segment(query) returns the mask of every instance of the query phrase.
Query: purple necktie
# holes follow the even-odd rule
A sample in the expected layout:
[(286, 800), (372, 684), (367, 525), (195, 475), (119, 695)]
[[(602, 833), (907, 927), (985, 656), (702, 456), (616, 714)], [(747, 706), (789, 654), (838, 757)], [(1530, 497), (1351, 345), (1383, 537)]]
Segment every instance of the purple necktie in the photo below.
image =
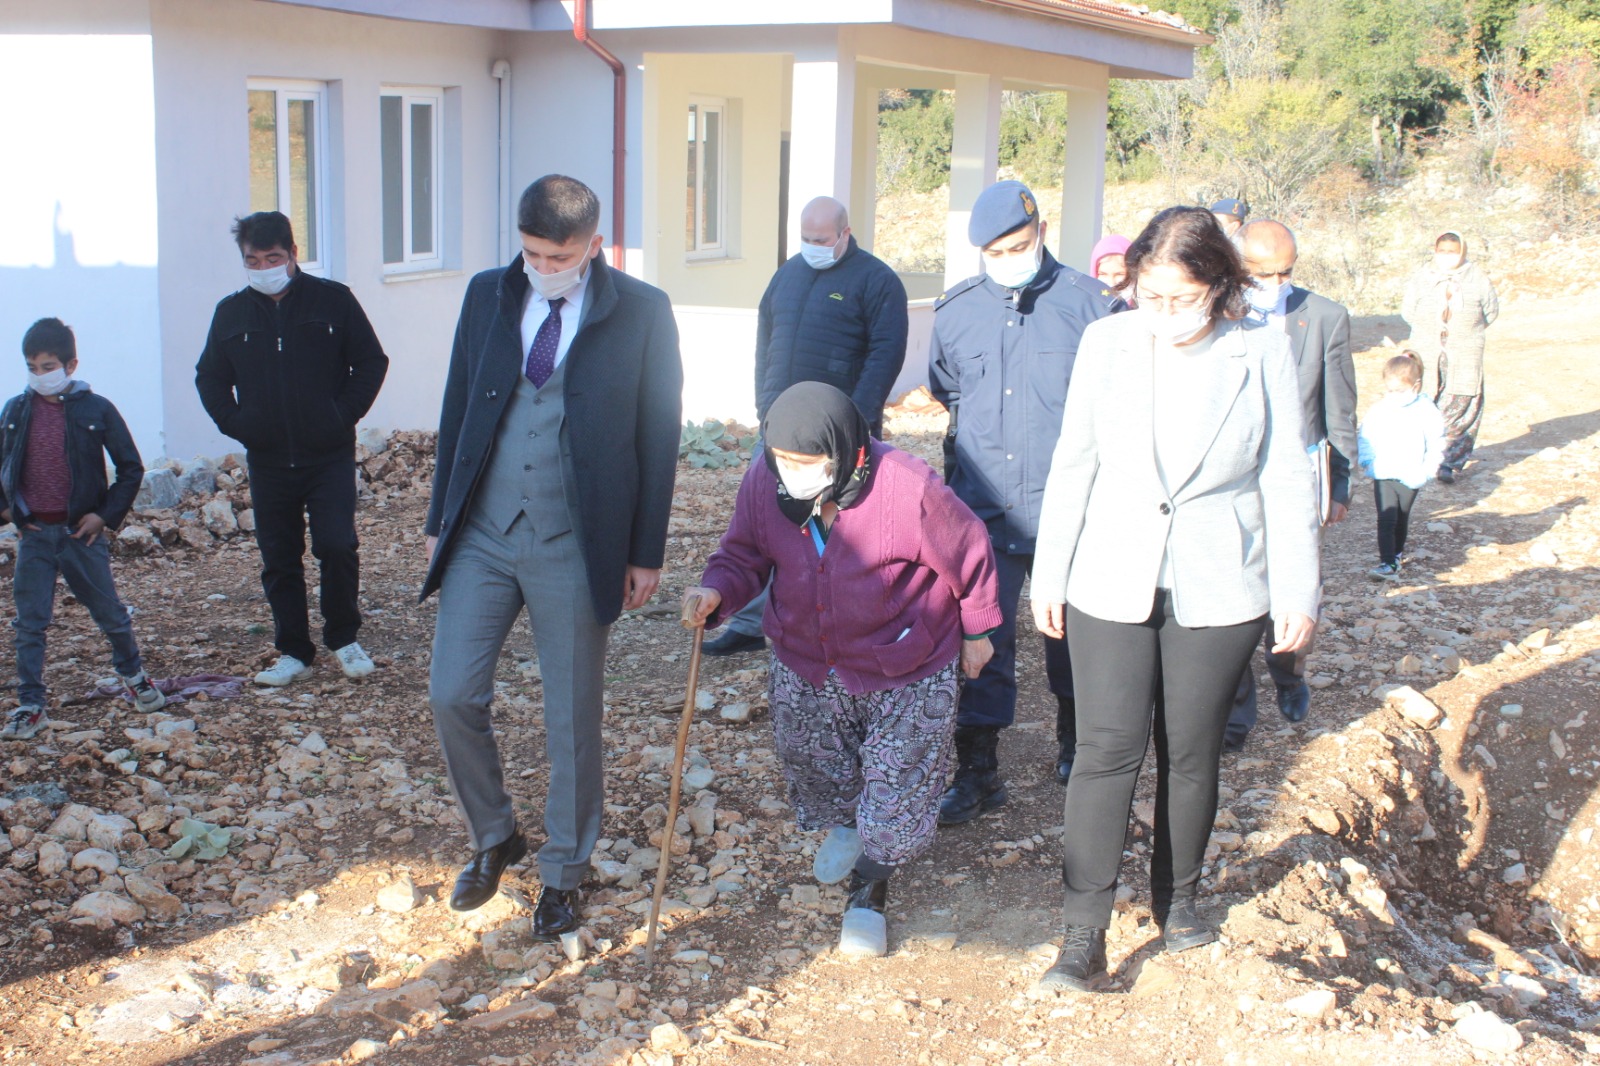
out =
[(536, 387), (542, 387), (553, 373), (561, 331), (560, 310), (565, 301), (564, 296), (549, 300), (549, 313), (539, 327), (527, 357), (525, 374)]

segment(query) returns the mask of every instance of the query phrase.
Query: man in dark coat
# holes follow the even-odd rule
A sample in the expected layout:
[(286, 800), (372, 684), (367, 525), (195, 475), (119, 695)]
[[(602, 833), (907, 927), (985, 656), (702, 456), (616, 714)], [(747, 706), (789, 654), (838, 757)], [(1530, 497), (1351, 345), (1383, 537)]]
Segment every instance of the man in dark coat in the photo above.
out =
[(682, 373), (675, 322), (667, 295), (608, 266), (600, 256), (599, 201), (587, 185), (551, 174), (524, 191), (517, 216), (524, 252), (514, 263), (473, 277), (460, 314), (442, 407), (432, 499), (425, 526), (430, 562), (421, 596), (441, 591), (428, 693), (451, 784), (469, 828), (475, 855), (457, 879), (450, 906), (471, 911), (494, 896), (504, 869), (522, 860), (527, 848), (507, 792), (490, 712), (496, 663), (510, 628), (526, 608), (541, 668), (549, 777), (545, 806), (546, 841), (538, 856), (542, 889), (533, 919), (534, 935), (550, 940), (577, 926), (579, 888), (600, 830), (604, 794), (602, 756), (603, 670), (609, 626), (622, 612), (646, 604), (659, 585), (678, 452)]
[[(998, 571), (1003, 623), (991, 637), (995, 653), (978, 678), (962, 687), (955, 737), (959, 767), (940, 807), (943, 824), (963, 823), (1008, 801), (996, 754), (999, 731), (1014, 722), (1017, 690), (1015, 675), (1016, 622), (1020, 591), (1032, 564), (1041, 505), (1079, 342), (1086, 325), (1125, 306), (1098, 281), (1058, 262), (1045, 248), (1047, 228), (1031, 191), (1019, 181), (1001, 181), (980, 193), (969, 222), (969, 240), (980, 249), (985, 271), (953, 287), (938, 301), (930, 358), (930, 392), (951, 411), (946, 474), (950, 487), (987, 525)], [(1071, 665), (1064, 639), (1043, 637), (1049, 687), (1057, 699), (1058, 777), (1064, 783), (1070, 772), (1076, 741)]]
[[(905, 287), (891, 267), (858, 245), (850, 229), (846, 206), (832, 196), (810, 200), (801, 214), (802, 249), (779, 268), (759, 303), (755, 379), (758, 417), (764, 420), (770, 404), (790, 386), (807, 380), (829, 384), (848, 394), (866, 419), (874, 437), (881, 436), (882, 411), (889, 392), (904, 363), (908, 329), (908, 307)], [(726, 655), (763, 648), (762, 622), (767, 598), (764, 592), (729, 619), (722, 633), (704, 645), (706, 654)]]
[[(1313, 467), (1324, 472), (1317, 487), (1326, 526), (1339, 523), (1347, 515), (1351, 463), (1357, 453), (1357, 392), (1350, 338), (1350, 317), (1345, 307), (1291, 282), (1298, 253), (1293, 232), (1277, 221), (1262, 219), (1242, 227), (1238, 238), (1245, 267), (1256, 281), (1247, 296), (1252, 307), (1248, 319), (1265, 328), (1283, 331), (1289, 338), (1290, 353), (1296, 365), (1302, 405), (1304, 443), (1317, 457)], [(1269, 623), (1264, 647), (1281, 714), (1292, 723), (1305, 719), (1312, 695), (1304, 677), (1311, 644), (1295, 652), (1271, 653), (1273, 628)], [(1241, 750), (1259, 715), (1254, 670), (1244, 670), (1225, 734), (1225, 747), (1231, 751)]]
[(274, 619), (277, 661), (254, 677), (258, 684), (284, 686), (310, 677), (316, 648), (310, 636), (303, 558), (308, 517), (313, 554), (320, 563), (324, 642), (348, 678), (370, 675), (375, 665), (356, 639), (362, 620), (358, 602), (360, 578), (356, 528), (355, 426), (372, 405), (385, 378), (389, 363), (362, 308), (347, 286), (301, 272), (289, 218), (276, 211), (255, 213), (236, 221), (234, 232), (250, 284), (218, 303), (196, 371), (196, 385), (202, 404), (220, 430), (245, 445), (264, 589)]

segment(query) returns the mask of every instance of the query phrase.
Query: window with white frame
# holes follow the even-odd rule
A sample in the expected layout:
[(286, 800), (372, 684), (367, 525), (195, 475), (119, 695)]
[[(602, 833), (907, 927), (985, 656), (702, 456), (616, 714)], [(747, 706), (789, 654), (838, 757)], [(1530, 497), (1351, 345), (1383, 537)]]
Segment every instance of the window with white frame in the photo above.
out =
[(688, 104), (687, 134), (686, 253), (691, 258), (709, 258), (727, 255), (725, 161), (727, 139), (726, 102), (722, 100), (692, 98)]
[(386, 272), (439, 267), (442, 262), (440, 226), (443, 205), (441, 199), (441, 131), (444, 91), (438, 88), (388, 88), (380, 96), (380, 118), (383, 262)]
[(298, 265), (312, 273), (323, 273), (327, 263), (327, 88), (325, 83), (250, 79), (247, 84), (250, 187), (250, 211), (280, 211), (290, 218), (299, 252)]

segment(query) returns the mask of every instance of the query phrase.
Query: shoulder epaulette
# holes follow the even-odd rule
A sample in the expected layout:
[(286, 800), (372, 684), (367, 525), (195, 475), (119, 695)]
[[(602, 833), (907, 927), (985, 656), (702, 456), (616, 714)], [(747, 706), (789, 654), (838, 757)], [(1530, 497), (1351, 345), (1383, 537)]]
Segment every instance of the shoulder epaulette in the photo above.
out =
[(957, 297), (982, 285), (985, 275), (977, 275), (964, 280), (943, 293), (934, 304), (934, 310), (937, 311)]

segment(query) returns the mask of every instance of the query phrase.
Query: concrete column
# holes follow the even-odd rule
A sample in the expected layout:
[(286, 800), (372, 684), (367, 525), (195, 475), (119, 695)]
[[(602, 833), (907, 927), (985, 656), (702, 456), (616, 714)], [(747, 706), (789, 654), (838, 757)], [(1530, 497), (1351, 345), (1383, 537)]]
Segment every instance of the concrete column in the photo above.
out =
[(818, 195), (829, 195), (847, 203), (854, 216), (856, 208), (851, 204), (856, 103), (856, 72), (854, 56), (841, 55), (829, 60), (803, 60), (797, 57), (792, 69), (788, 246), (791, 254), (800, 248), (800, 218), (804, 205)]
[(1066, 161), (1063, 178), (1062, 216), (1057, 223), (1057, 259), (1079, 270), (1087, 270), (1089, 254), (1102, 233), (1104, 172), (1107, 114), (1107, 94), (1105, 90), (1073, 89), (1068, 92), (1068, 128), (1066, 138)]
[(849, 211), (852, 231), (861, 246), (871, 250), (874, 244), (878, 131), (878, 104), (879, 86), (858, 79), (855, 90), (853, 166), (854, 170), (850, 196), (845, 200)]
[(970, 243), (967, 232), (972, 206), (983, 189), (994, 182), (996, 174), (1001, 107), (1001, 82), (999, 76), (958, 74), (956, 78), (954, 127), (951, 157), (950, 194), (946, 242), (945, 287), (949, 289), (958, 282), (979, 272), (978, 252)]

